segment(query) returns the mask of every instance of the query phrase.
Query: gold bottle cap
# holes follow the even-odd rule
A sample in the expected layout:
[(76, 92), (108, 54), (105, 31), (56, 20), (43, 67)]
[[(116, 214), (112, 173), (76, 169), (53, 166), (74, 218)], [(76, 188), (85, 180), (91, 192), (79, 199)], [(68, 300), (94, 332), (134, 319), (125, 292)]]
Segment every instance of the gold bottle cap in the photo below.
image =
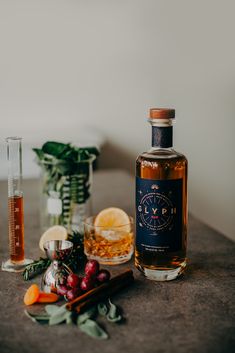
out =
[(166, 108), (152, 108), (150, 109), (149, 118), (152, 119), (174, 119), (175, 117), (175, 111), (174, 109)]

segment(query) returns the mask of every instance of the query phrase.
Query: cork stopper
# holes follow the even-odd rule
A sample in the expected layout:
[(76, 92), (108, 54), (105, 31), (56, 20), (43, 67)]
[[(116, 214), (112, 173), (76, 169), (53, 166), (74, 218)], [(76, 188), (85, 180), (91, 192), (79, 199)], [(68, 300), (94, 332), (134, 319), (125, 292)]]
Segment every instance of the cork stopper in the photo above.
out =
[(175, 111), (174, 109), (164, 108), (151, 108), (150, 111), (149, 115), (149, 119), (174, 119), (175, 117)]

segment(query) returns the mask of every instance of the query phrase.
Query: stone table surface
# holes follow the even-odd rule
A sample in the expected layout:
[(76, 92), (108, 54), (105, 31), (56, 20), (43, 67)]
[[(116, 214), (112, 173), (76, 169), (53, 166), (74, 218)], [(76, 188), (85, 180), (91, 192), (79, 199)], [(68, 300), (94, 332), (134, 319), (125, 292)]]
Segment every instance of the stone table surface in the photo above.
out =
[[(132, 262), (127, 264), (110, 268), (113, 275), (125, 268), (133, 267), (136, 280), (134, 285), (122, 292), (114, 298), (114, 302), (122, 307), (126, 320), (124, 324), (104, 324), (111, 337), (106, 341), (95, 340), (80, 332), (76, 326), (70, 326), (62, 325), (50, 327), (31, 322), (24, 314), (23, 296), (26, 289), (32, 282), (40, 283), (40, 278), (35, 279), (28, 283), (23, 281), (21, 274), (0, 272), (0, 352), (23, 353), (43, 353), (47, 352), (56, 353), (72, 352), (91, 353), (115, 353), (119, 352), (136, 353), (179, 353), (230, 352), (235, 351), (235, 343), (234, 312), (235, 306), (234, 295), (235, 283), (234, 274), (235, 244), (216, 231), (191, 216), (189, 220), (189, 241), (188, 252), (189, 264), (186, 273), (180, 278), (171, 282), (152, 282), (144, 278), (134, 267)], [(122, 208), (133, 215), (134, 211), (134, 178), (122, 171), (97, 171), (94, 176), (93, 205), (94, 214), (105, 207), (117, 206)], [(26, 254), (36, 259), (39, 255), (38, 242), (40, 236), (39, 219), (39, 204), (38, 199), (39, 189), (37, 180), (25, 180), (24, 185)], [(8, 256), (7, 213), (7, 189), (6, 182), (1, 181), (0, 186), (1, 203), (0, 208), (0, 252), (1, 260)]]

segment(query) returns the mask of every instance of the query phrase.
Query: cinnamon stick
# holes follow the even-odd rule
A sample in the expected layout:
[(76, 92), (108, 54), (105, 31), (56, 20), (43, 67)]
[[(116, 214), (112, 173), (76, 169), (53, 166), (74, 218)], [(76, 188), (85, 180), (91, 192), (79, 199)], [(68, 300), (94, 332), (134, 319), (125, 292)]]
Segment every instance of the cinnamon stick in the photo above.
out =
[(66, 309), (71, 310), (76, 309), (77, 312), (85, 311), (91, 306), (101, 301), (106, 299), (110, 296), (114, 294), (130, 284), (134, 281), (133, 272), (132, 270), (128, 270), (114, 277), (109, 281), (97, 287), (78, 297), (74, 300), (66, 304)]
[(111, 288), (110, 287), (110, 291), (98, 293), (100, 294), (95, 297), (92, 297), (83, 302), (76, 306), (75, 311), (79, 314), (87, 310), (95, 304), (96, 304), (106, 299), (115, 294), (119, 291), (125, 287), (129, 285), (134, 281), (134, 277), (130, 277), (130, 279), (122, 281), (122, 282)]

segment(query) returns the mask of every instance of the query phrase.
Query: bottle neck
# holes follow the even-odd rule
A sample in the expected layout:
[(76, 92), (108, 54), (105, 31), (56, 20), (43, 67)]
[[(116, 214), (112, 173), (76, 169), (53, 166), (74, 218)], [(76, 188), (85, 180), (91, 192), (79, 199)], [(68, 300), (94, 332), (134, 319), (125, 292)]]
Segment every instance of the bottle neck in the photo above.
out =
[(152, 128), (152, 147), (163, 148), (169, 148), (173, 146), (173, 126), (159, 126), (153, 125)]

